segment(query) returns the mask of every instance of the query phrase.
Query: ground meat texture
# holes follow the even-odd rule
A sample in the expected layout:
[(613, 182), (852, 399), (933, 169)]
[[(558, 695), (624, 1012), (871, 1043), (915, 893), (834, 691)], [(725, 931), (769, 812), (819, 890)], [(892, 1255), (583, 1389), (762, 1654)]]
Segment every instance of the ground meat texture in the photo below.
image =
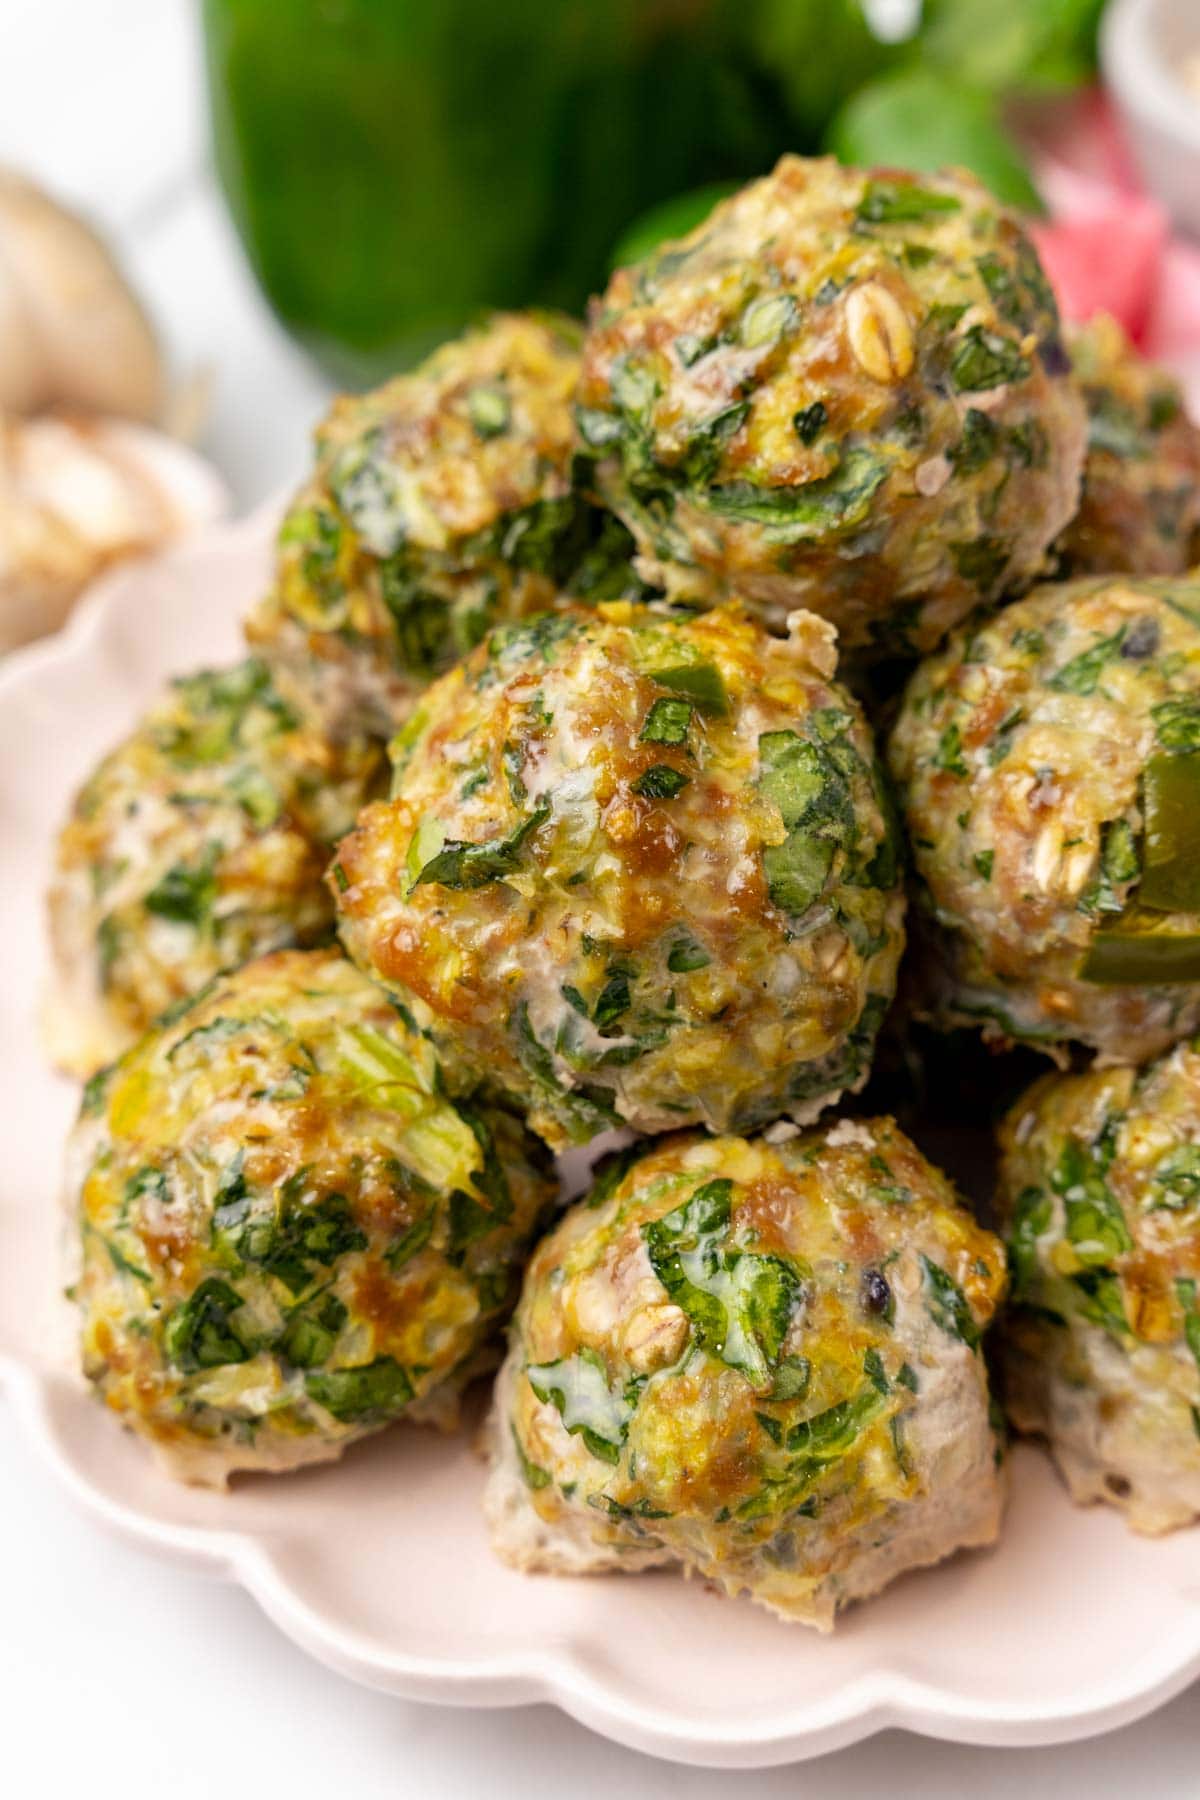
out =
[(397, 743), (393, 799), (366, 809), (330, 871), (344, 942), (359, 966), (398, 995), (433, 1038), (455, 1087), (487, 1080), (528, 1111), (533, 1127), (557, 1148), (619, 1123), (654, 1132), (689, 1123), (743, 1129), (788, 1114), (803, 1119), (867, 1076), (877, 1026), (892, 994), (903, 938), (897, 838), (872, 742), (855, 702), (835, 683), (831, 628), (803, 613), (780, 641), (729, 607), (682, 621), (624, 602), (502, 628), (432, 690)]
[(279, 952), (218, 981), (202, 998), (88, 1085), (70, 1148), (69, 1202), (78, 1226), (79, 1271), (72, 1293), (82, 1312), (82, 1366), (105, 1404), (151, 1444), (170, 1473), (217, 1486), (234, 1470), (280, 1471), (335, 1457), (348, 1443), (400, 1416), (453, 1424), (459, 1391), (515, 1297), (520, 1259), (553, 1192), (538, 1145), (510, 1116), (445, 1101), (432, 1051), (337, 951)]
[(1200, 560), (1200, 431), (1186, 416), (1181, 389), (1171, 374), (1139, 357), (1114, 319), (1101, 314), (1069, 334), (1070, 353), (1088, 410), (1088, 444), (1080, 509), (1057, 545), (1063, 575), (1124, 572), (1146, 575), (1182, 573)]
[[(1005, 1288), (1003, 1245), (973, 1222), (948, 1183), (887, 1118), (838, 1124), (773, 1145), (762, 1139), (674, 1137), (603, 1173), (595, 1189), (537, 1248), (528, 1269), (489, 1428), (493, 1466), (485, 1502), (496, 1551), (515, 1566), (572, 1573), (676, 1564), (787, 1618), (828, 1630), (841, 1606), (874, 1593), (904, 1571), (995, 1540), (1003, 1495), (980, 1341)], [(863, 1303), (867, 1269), (887, 1272), (887, 1306)]]
[(59, 839), (49, 902), (55, 977), (46, 1010), (47, 1037), (56, 1061), (74, 1073), (88, 1075), (125, 1049), (165, 1009), (195, 994), (218, 973), (285, 944), (310, 944), (331, 931), (333, 910), (322, 878), (333, 843), (350, 827), (360, 806), (378, 790), (386, 761), (378, 744), (360, 734), (335, 741), (300, 718), (277, 692), (261, 662), (250, 661), (225, 670), (200, 672), (174, 681), (121, 745), (106, 756), (79, 792)]
[(645, 577), (690, 600), (740, 594), (775, 628), (799, 604), (835, 623), (844, 646), (900, 656), (926, 651), (976, 604), (1028, 585), (1042, 570), (1047, 549), (1076, 510), (1084, 448), (1084, 407), (1070, 376), (1053, 297), (1034, 250), (1014, 217), (963, 171), (920, 177), (890, 169), (869, 173), (788, 155), (769, 176), (724, 202), (689, 236), (618, 272), (591, 311), (577, 413), (582, 438), (599, 458), (599, 489), (635, 535)]
[(989, 1036), (1038, 1042), (1054, 1054), (1072, 1040), (1097, 1049), (1104, 1060), (1137, 1062), (1159, 1053), (1200, 1024), (1200, 581), (1115, 577), (1044, 587), (998, 614), (967, 625), (917, 671), (908, 688), (889, 746), (918, 875), (915, 972), (921, 1010), (941, 1024), (982, 1023)]
[(276, 583), (246, 624), (250, 642), (271, 664), (282, 687), (308, 709), (320, 709), (337, 730), (365, 725), (386, 737), (402, 723), (425, 685), (481, 639), (489, 625), (548, 607), (563, 586), (582, 597), (611, 597), (637, 585), (629, 568), (630, 538), (620, 525), (584, 500), (573, 481), (578, 469), (571, 407), (578, 378), (580, 328), (568, 319), (539, 315), (498, 315), (486, 327), (444, 345), (418, 368), (365, 395), (340, 397), (316, 435), (316, 470), (291, 506), (280, 532)]
[(1189, 1042), (1139, 1070), (1127, 1068), (1043, 1078), (1015, 1105), (1002, 1128), (999, 1203), (1008, 1235), (1014, 1306), (1004, 1326), (1007, 1407), (1017, 1429), (1043, 1435), (1076, 1501), (1115, 1504), (1137, 1531), (1162, 1532), (1200, 1520), (1200, 1044)]

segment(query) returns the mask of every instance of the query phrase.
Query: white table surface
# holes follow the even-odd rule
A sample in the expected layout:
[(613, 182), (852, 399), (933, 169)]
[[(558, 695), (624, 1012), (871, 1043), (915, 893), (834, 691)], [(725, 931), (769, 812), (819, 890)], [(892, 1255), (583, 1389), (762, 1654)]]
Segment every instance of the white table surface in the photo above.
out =
[[(163, 1792), (176, 1800), (249, 1792), (394, 1800), (473, 1796), (696, 1796), (775, 1797), (940, 1796), (1147, 1795), (1156, 1800), (1195, 1800), (1200, 1791), (1200, 1687), (1142, 1723), (1089, 1743), (1041, 1751), (1000, 1752), (945, 1746), (895, 1732), (797, 1768), (735, 1777), (662, 1765), (604, 1742), (546, 1707), (499, 1714), (422, 1708), (357, 1688), (322, 1670), (276, 1633), (245, 1595), (112, 1542), (75, 1513), (0, 1407), (0, 1720), (5, 1792), (35, 1800), (65, 1792), (106, 1800)], [(211, 416), (202, 446), (226, 474), (241, 508), (299, 476), (328, 388), (279, 331), (251, 282), (207, 170), (195, 20), (190, 0), (0, 0), (0, 160), (22, 165), (110, 228), (161, 324), (180, 373), (211, 372)]]

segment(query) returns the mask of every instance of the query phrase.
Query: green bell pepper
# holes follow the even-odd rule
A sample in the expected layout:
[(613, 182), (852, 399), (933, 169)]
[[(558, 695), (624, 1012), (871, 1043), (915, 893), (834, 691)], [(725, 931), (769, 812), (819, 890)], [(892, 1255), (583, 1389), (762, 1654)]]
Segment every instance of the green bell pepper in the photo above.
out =
[(744, 179), (765, 171), (783, 150), (797, 147), (780, 84), (762, 67), (753, 27), (761, 18), (762, 0), (506, 0), (204, 0), (210, 103), (217, 169), (255, 274), (282, 319), (341, 379), (375, 381), (456, 332), (486, 308), (546, 305), (576, 312), (607, 277), (611, 249), (628, 223), (647, 208), (703, 183)]

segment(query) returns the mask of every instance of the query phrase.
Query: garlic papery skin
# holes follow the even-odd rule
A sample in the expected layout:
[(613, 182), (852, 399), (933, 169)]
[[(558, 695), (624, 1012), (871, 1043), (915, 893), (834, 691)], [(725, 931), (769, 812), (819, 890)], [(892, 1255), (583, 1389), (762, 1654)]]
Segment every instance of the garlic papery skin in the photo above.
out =
[(154, 329), (106, 246), (88, 225), (19, 174), (0, 167), (0, 410), (30, 415), (54, 407), (145, 421), (160, 420), (166, 397), (165, 368)]
[(49, 416), (25, 420), (0, 415), (0, 653), (58, 629), (87, 584), (115, 562), (153, 550), (194, 528), (215, 520), (228, 510), (228, 495), (218, 477), (204, 461), (166, 436), (126, 421)]

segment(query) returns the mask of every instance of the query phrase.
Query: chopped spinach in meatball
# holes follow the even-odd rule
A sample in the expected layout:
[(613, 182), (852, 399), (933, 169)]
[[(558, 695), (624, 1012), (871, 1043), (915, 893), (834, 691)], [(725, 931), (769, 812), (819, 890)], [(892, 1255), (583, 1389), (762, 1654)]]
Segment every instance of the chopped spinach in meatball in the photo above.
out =
[(1136, 1530), (1165, 1531), (1200, 1519), (1200, 1046), (1190, 1041), (1140, 1070), (1126, 1068), (1044, 1078), (1016, 1104), (1001, 1131), (1000, 1205), (1009, 1240), (1014, 1307), (1005, 1325), (1007, 1407), (1017, 1428), (1044, 1435), (1073, 1496), (1081, 1502), (1103, 1501), (1120, 1508)]
[(678, 1136), (651, 1147), (572, 1210), (533, 1253), (496, 1394), (486, 1506), (498, 1554), (518, 1566), (572, 1573), (676, 1564), (792, 1619), (828, 1629), (840, 1607), (877, 1591), (904, 1571), (995, 1539), (1003, 1499), (980, 1341), (1005, 1288), (1003, 1247), (959, 1205), (953, 1189), (888, 1119), (844, 1122), (781, 1142)]
[(422, 366), (363, 396), (341, 396), (317, 434), (315, 473), (291, 506), (281, 529), (274, 587), (248, 620), (248, 637), (290, 695), (327, 718), (336, 730), (366, 727), (386, 737), (402, 723), (424, 687), (481, 639), (490, 625), (551, 606), (562, 588), (582, 598), (610, 598), (639, 587), (628, 566), (632, 540), (618, 522), (586, 501), (579, 490), (572, 406), (578, 376), (580, 328), (568, 319), (542, 314), (496, 316), (488, 325), (441, 346)]
[(653, 1132), (688, 1123), (742, 1129), (787, 1114), (803, 1119), (866, 1078), (877, 1028), (892, 994), (903, 937), (898, 841), (872, 741), (855, 702), (834, 680), (830, 627), (801, 613), (788, 640), (774, 639), (732, 608), (683, 620), (619, 603), (547, 614), (498, 631), (429, 692), (396, 744), (393, 798), (366, 809), (330, 871), (344, 942), (359, 965), (398, 995), (437, 1044), (452, 1083), (490, 1082), (529, 1111), (532, 1125), (557, 1147), (621, 1122)]
[(770, 175), (722, 203), (689, 236), (620, 271), (591, 310), (577, 410), (581, 437), (599, 458), (598, 489), (635, 535), (642, 574), (689, 600), (739, 596), (776, 627), (799, 604), (835, 622), (844, 647), (910, 655), (927, 650), (977, 603), (1026, 586), (1042, 571), (1047, 549), (1076, 510), (1084, 446), (1084, 407), (1070, 377), (1053, 294), (1018, 220), (964, 172), (921, 177), (896, 171), (865, 172), (789, 156)]
[(225, 977), (88, 1086), (71, 1146), (71, 1196), (80, 1236), (81, 1270), (72, 1293), (83, 1314), (83, 1368), (108, 1408), (150, 1441), (172, 1474), (218, 1485), (234, 1470), (283, 1470), (336, 1456), (349, 1442), (401, 1416), (452, 1423), (459, 1391), (515, 1294), (519, 1263), (553, 1190), (534, 1141), (509, 1114), (447, 1101), (430, 1046), (406, 1027), (386, 999), (335, 950), (277, 953)]
[(1141, 1061), (1200, 1028), (1200, 582), (1115, 576), (1045, 587), (996, 615), (965, 626), (912, 677), (891, 742), (891, 766), (899, 784), (918, 878), (918, 964), (922, 1006), (944, 1023), (980, 1022), (989, 1034), (1041, 1043), (1053, 1051), (1073, 1040), (1095, 1048), (1111, 1061)]

